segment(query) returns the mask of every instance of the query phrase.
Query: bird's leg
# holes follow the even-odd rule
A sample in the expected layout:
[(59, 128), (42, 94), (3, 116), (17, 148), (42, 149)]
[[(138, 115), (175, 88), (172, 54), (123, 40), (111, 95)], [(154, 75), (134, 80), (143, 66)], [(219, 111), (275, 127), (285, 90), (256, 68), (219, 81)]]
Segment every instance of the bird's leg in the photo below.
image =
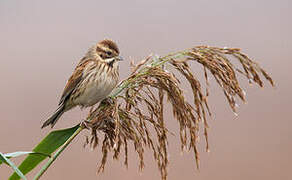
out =
[(90, 108), (89, 113), (90, 114), (94, 111), (95, 105), (94, 105)]
[(104, 98), (106, 99), (102, 100), (100, 104), (102, 105), (102, 104), (106, 105), (107, 104), (114, 104), (114, 100), (112, 98), (108, 97), (109, 98)]

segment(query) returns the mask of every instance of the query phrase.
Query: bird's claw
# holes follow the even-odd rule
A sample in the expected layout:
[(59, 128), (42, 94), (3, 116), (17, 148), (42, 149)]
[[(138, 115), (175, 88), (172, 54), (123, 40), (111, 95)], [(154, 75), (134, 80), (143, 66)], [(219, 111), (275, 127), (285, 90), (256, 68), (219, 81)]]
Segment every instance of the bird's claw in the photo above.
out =
[(114, 100), (111, 98), (109, 97), (105, 99), (100, 103), (103, 104), (114, 104)]

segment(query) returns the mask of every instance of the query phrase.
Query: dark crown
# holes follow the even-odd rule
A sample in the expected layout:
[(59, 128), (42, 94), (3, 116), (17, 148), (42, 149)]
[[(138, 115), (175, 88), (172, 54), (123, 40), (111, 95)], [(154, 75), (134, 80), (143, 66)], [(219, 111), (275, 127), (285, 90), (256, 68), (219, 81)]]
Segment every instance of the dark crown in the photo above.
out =
[(100, 50), (102, 51), (105, 50), (100, 48), (103, 47), (108, 48), (108, 49), (113, 51), (117, 54), (119, 54), (119, 50), (116, 43), (111, 40), (107, 39), (101, 41), (97, 44), (100, 46), (97, 46), (97, 50)]

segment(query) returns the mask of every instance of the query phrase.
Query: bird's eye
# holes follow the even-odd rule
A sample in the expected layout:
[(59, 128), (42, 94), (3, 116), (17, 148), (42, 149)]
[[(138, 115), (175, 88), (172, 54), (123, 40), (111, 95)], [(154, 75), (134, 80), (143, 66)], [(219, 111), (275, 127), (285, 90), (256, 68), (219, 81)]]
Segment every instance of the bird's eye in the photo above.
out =
[(111, 51), (107, 51), (106, 53), (109, 57), (110, 55), (111, 57), (112, 53)]

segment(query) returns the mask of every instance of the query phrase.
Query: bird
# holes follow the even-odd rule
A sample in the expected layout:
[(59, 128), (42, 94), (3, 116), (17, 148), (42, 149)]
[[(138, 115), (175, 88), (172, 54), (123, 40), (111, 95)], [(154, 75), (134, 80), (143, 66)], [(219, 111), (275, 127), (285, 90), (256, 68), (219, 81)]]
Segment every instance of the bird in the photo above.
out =
[(57, 110), (45, 121), (41, 127), (42, 128), (46, 127), (50, 125), (52, 129), (56, 123), (61, 116), (66, 112), (77, 106), (84, 108), (92, 106), (96, 104), (106, 98), (112, 91), (118, 83), (119, 79), (119, 62), (124, 59), (119, 55), (120, 53), (119, 49), (116, 43), (109, 39), (105, 39), (90, 47), (85, 55), (79, 62), (67, 82), (60, 99)]

